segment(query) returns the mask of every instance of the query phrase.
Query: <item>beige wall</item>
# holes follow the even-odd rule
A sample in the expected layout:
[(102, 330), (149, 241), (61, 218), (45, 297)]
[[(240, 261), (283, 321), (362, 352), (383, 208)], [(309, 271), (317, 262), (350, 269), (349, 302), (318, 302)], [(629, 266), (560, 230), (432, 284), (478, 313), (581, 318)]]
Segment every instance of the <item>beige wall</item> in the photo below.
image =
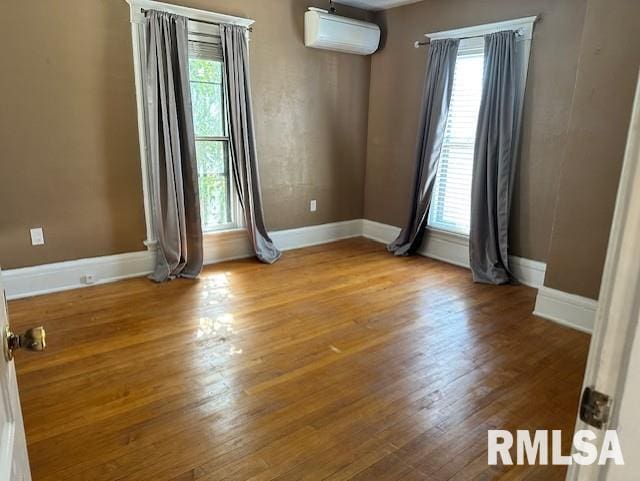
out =
[[(123, 0), (6, 0), (0, 22), (1, 65), (0, 86), (3, 98), (0, 114), (0, 177), (2, 184), (0, 191), (0, 265), (8, 268), (139, 250), (145, 237), (128, 7)], [(255, 109), (266, 222), (273, 230), (362, 217), (370, 62), (369, 58), (306, 49), (303, 44), (303, 14), (306, 6), (325, 2), (290, 0), (192, 0), (179, 3), (257, 20), (251, 46)], [(28, 228), (43, 225), (47, 244), (42, 247), (31, 247)], [(364, 12), (343, 8), (344, 14), (364, 18)], [(309, 213), (310, 199), (318, 199), (318, 213)]]
[(427, 0), (420, 3), (393, 9), (380, 15), (379, 19), (387, 31), (386, 46), (372, 58), (369, 122), (368, 157), (365, 191), (365, 217), (389, 224), (400, 225), (404, 222), (410, 195), (410, 184), (414, 160), (420, 102), (426, 65), (426, 49), (413, 49), (413, 42), (422, 38), (425, 33), (539, 14), (544, 18), (535, 28), (526, 94), (522, 152), (514, 202), (512, 238), (512, 253), (531, 259), (545, 260), (547, 255), (560, 167), (568, 124), (586, 0), (454, 0)]
[[(0, 20), (0, 49), (2, 105), (0, 115), (0, 264), (6, 268), (143, 249), (141, 242), (145, 237), (144, 218), (140, 189), (140, 175), (130, 35), (127, 7), (123, 2), (68, 0), (49, 2), (38, 0), (4, 0)], [(47, 245), (43, 247), (30, 247), (29, 227), (44, 226)]]
[(626, 141), (633, 99), (640, 63), (640, 42), (637, 38), (640, 28), (640, 2), (636, 0), (589, 0), (585, 24), (568, 140), (563, 162), (545, 285), (565, 291), (593, 298), (598, 296)]

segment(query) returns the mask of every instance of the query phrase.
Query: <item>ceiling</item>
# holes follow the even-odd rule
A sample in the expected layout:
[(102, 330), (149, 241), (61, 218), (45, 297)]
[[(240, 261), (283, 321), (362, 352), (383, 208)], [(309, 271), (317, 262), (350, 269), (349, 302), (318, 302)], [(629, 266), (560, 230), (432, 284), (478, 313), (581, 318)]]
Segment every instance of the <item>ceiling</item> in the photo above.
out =
[(334, 0), (338, 3), (349, 5), (360, 8), (368, 10), (382, 10), (391, 8), (403, 5), (412, 3), (416, 3), (422, 0)]

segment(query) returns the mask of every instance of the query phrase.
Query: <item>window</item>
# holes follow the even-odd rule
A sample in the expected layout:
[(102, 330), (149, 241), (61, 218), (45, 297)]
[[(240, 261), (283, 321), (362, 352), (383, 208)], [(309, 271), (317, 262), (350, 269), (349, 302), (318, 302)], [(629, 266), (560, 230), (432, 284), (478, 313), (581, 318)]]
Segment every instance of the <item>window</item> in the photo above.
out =
[(199, 182), (202, 224), (204, 233), (237, 227), (237, 206), (236, 197), (232, 189), (230, 171), (229, 139), (223, 80), (223, 64), (215, 45), (196, 41), (189, 41), (189, 69)]
[(436, 180), (429, 214), (428, 225), (432, 228), (469, 236), (470, 228), (470, 204), (472, 171), (478, 116), (480, 107), (484, 66), (484, 44), (482, 39), (461, 40), (456, 62), (452, 95)]

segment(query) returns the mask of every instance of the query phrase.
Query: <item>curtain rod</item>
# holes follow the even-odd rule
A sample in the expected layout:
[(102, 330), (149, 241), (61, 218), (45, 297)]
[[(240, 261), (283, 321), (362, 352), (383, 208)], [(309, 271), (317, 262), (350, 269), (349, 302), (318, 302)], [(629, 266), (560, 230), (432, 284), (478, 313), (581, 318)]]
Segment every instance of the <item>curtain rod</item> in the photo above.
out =
[[(423, 46), (430, 45), (431, 41), (427, 40), (428, 41), (418, 41), (414, 42), (414, 47), (417, 49)], [(481, 34), (483, 35), (478, 35), (462, 37), (457, 37), (458, 40), (463, 40), (483, 37), (487, 35), (485, 34)], [(539, 15), (537, 15), (534, 21), (534, 24), (541, 20), (542, 16), (540, 13)]]
[[(211, 25), (220, 25), (220, 23), (218, 22), (211, 22), (203, 20), (189, 18), (188, 20), (190, 21)], [(245, 27), (249, 32), (253, 32), (253, 27)], [(151, 11), (143, 8), (141, 8), (141, 12), (144, 13)]]

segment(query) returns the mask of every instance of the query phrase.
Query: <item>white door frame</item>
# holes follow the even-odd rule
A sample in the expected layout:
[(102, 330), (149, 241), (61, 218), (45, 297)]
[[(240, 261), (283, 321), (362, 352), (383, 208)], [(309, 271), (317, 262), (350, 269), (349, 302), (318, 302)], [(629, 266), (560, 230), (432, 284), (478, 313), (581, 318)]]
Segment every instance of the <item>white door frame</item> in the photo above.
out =
[(5, 329), (8, 325), (8, 312), (6, 306), (6, 301), (1, 276), (0, 279), (0, 481), (31, 481), (31, 477), (24, 429), (17, 383), (14, 361), (10, 361), (5, 358), (4, 347), (6, 333)]
[[(593, 387), (598, 391), (610, 396), (612, 400), (610, 420), (605, 429), (619, 429), (621, 399), (626, 388), (637, 382), (637, 374), (627, 372), (640, 317), (640, 120), (640, 81), (637, 89), (615, 212), (613, 220), (595, 324), (584, 381), (584, 387)], [(613, 479), (611, 466), (584, 466), (573, 464), (569, 469), (566, 480), (571, 481), (592, 481)], [(601, 444), (603, 431), (590, 427), (578, 419), (575, 430), (590, 429), (599, 436), (597, 441)], [(639, 447), (622, 445), (622, 449), (627, 459)]]

